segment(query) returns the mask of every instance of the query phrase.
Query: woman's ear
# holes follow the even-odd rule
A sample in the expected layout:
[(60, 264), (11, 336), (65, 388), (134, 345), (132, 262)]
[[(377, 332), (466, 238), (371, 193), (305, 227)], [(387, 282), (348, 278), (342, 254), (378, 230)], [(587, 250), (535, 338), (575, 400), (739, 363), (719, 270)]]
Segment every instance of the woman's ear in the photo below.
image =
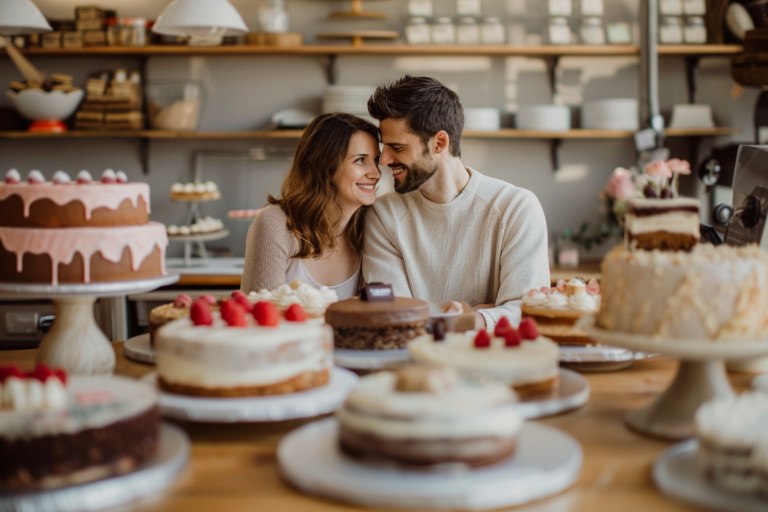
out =
[(447, 150), (450, 144), (450, 138), (446, 131), (441, 130), (435, 134), (434, 139), (434, 150), (437, 155)]

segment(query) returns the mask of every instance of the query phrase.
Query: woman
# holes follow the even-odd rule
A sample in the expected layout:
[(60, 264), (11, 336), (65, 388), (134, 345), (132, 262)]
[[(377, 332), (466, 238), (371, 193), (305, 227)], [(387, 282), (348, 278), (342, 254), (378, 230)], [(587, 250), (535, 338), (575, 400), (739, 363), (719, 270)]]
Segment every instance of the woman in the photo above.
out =
[(365, 207), (373, 204), (375, 191), (381, 175), (378, 166), (379, 155), (378, 130), (373, 124), (349, 114), (332, 113), (319, 116), (310, 123), (299, 142), (292, 166), (283, 183), (279, 198), (268, 196), (270, 205), (262, 209), (252, 225), (248, 234), (241, 290), (245, 293), (262, 289), (273, 290), (297, 279), (317, 287), (326, 286), (336, 292), (340, 300), (355, 296), (359, 286)]

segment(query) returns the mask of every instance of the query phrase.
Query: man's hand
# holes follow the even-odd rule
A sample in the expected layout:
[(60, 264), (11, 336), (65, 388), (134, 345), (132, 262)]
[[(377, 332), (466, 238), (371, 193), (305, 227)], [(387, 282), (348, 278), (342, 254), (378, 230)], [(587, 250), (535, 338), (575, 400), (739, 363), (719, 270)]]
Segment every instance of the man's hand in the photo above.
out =
[(482, 330), (486, 329), (486, 325), (484, 317), (480, 313), (475, 312), (461, 315), (457, 321), (455, 329), (458, 332), (462, 332), (470, 330)]

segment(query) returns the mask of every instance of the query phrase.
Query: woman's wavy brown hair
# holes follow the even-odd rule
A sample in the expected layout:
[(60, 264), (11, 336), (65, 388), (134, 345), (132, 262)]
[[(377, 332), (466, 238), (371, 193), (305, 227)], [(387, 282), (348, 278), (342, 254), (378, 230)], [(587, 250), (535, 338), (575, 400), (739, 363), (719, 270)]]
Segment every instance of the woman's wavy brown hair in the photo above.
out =
[[(319, 257), (327, 250), (335, 247), (334, 230), (341, 218), (341, 209), (337, 200), (338, 191), (332, 179), (346, 157), (351, 137), (358, 132), (369, 133), (378, 143), (379, 132), (375, 125), (358, 117), (344, 113), (328, 113), (316, 117), (307, 127), (299, 141), (292, 165), (283, 183), (279, 198), (268, 195), (268, 203), (281, 207), (287, 217), (287, 227), (299, 240), (299, 250), (292, 256), (297, 258)], [(352, 251), (361, 253), (363, 240), (365, 207), (361, 207), (352, 216), (344, 232), (345, 240)]]

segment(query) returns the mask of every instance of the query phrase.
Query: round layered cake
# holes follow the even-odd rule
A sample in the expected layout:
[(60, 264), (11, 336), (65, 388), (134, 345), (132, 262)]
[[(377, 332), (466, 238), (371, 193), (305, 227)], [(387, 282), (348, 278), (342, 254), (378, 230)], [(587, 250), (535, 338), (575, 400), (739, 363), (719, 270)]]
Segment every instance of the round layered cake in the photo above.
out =
[(406, 367), (395, 373), (386, 371), (363, 377), (337, 413), (340, 425), (340, 447), (349, 456), (375, 462), (387, 462), (412, 468), (479, 467), (495, 463), (513, 454), (523, 421), (516, 409), (514, 393), (502, 383), (460, 375), (448, 368)]
[(330, 305), (325, 314), (325, 319), (334, 329), (335, 347), (345, 349), (381, 350), (406, 348), (408, 341), (426, 333), (426, 325), (430, 315), (429, 303), (417, 299), (394, 296), (394, 300), (378, 302), (362, 300), (356, 296)]
[(605, 258), (602, 265), (602, 301), (596, 324), (604, 329), (657, 337), (722, 340), (739, 339), (763, 339), (768, 337), (768, 255), (756, 246), (735, 247), (700, 244), (690, 252), (630, 251), (615, 247)]
[(110, 170), (105, 171), (101, 182), (93, 182), (86, 171), (79, 173), (77, 183), (60, 171), (55, 174), (53, 182), (46, 182), (39, 171), (32, 171), (27, 182), (19, 182), (18, 172), (11, 170), (6, 176), (5, 183), (0, 184), (0, 281), (24, 283), (83, 283), (133, 280), (153, 277), (165, 274), (165, 252), (168, 242), (165, 228), (161, 223), (148, 222), (149, 206), (149, 186), (144, 183), (127, 183), (121, 172), (118, 177)]
[(31, 374), (24, 374), (11, 367), (0, 368), (0, 487), (14, 489), (53, 488), (84, 483), (130, 472), (151, 459), (158, 452), (159, 418), (156, 392), (149, 386), (131, 379), (99, 376), (73, 376), (68, 379), (57, 371), (54, 375), (39, 368)]
[(533, 318), (538, 325), (538, 331), (543, 335), (562, 345), (590, 345), (596, 343), (588, 337), (584, 329), (576, 325), (577, 321), (584, 316), (596, 313), (599, 309), (601, 300), (600, 287), (594, 279), (586, 285), (578, 279), (574, 278), (567, 283), (563, 280), (558, 281), (556, 288), (544, 287), (538, 290), (532, 289), (523, 299), (521, 308), (522, 318)]

